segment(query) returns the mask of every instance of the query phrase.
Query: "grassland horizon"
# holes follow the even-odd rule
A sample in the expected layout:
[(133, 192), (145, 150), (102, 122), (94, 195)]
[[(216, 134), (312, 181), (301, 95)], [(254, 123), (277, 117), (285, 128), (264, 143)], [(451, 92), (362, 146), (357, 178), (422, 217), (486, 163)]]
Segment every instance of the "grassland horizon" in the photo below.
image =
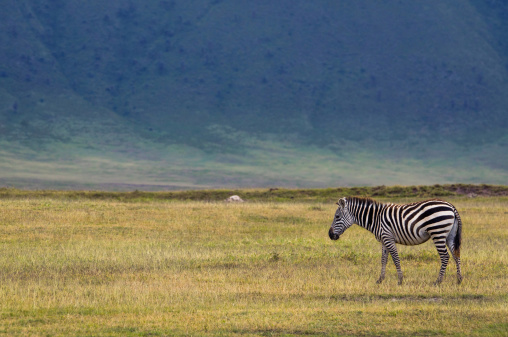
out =
[(508, 186), (504, 185), (478, 184), (458, 184), (415, 185), (407, 186), (372, 186), (350, 187), (312, 188), (282, 188), (278, 187), (239, 189), (194, 189), (170, 191), (149, 191), (136, 189), (128, 192), (124, 191), (90, 190), (75, 190), (39, 189), (35, 190), (0, 187), (0, 198), (39, 198), (107, 200), (128, 201), (152, 201), (156, 200), (189, 201), (223, 201), (231, 195), (239, 195), (247, 201), (262, 202), (292, 202), (296, 201), (309, 202), (335, 202), (339, 197), (350, 196), (359, 196), (377, 198), (425, 198), (466, 196), (471, 198), (480, 196), (508, 196)]
[[(451, 202), (458, 208), (464, 224), (462, 255), (464, 282), (457, 286), (452, 263), (448, 268), (443, 285), (432, 286), (439, 269), (439, 259), (432, 242), (412, 247), (398, 246), (406, 283), (397, 287), (395, 267), (389, 261), (385, 283), (375, 284), (380, 268), (380, 246), (370, 233), (354, 225), (337, 243), (328, 239), (327, 234), (336, 206), (323, 195), (282, 197), (288, 191), (276, 190), (280, 197), (232, 205), (221, 201), (160, 198), (138, 192), (137, 197), (120, 199), (117, 194), (89, 196), (94, 192), (30, 191), (3, 189), (0, 193), (0, 334), (16, 336), (278, 336), (359, 336), (505, 336), (508, 331), (508, 280), (506, 275), (508, 234), (507, 225), (508, 197), (449, 194), (441, 197)], [(381, 201), (416, 201), (428, 196), (407, 196), (402, 193), (395, 196), (374, 196)], [(333, 190), (337, 198), (344, 191)]]

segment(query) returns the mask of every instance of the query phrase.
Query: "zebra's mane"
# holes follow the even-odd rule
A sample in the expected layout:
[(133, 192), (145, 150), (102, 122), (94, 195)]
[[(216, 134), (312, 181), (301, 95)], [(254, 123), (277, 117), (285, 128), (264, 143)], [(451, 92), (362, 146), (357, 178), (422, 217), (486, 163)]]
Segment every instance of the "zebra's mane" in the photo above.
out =
[(362, 204), (366, 206), (375, 205), (380, 205), (381, 203), (374, 200), (370, 198), (366, 197), (359, 197), (353, 196), (355, 197), (347, 197), (346, 199), (350, 202), (362, 203)]

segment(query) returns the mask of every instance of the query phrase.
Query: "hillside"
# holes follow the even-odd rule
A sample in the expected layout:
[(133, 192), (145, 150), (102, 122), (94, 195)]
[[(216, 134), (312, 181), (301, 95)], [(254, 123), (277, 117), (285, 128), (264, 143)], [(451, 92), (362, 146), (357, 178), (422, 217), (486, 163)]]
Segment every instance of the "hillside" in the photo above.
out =
[(31, 187), (130, 188), (137, 185), (149, 188), (203, 188), (226, 186), (306, 186), (446, 183), (450, 182), (503, 183), (507, 182), (508, 107), (508, 6), (499, 1), (430, 1), (414, 3), (356, 1), (352, 2), (261, 1), (205, 0), (179, 1), (121, 1), (5, 0), (0, 19), (0, 185)]

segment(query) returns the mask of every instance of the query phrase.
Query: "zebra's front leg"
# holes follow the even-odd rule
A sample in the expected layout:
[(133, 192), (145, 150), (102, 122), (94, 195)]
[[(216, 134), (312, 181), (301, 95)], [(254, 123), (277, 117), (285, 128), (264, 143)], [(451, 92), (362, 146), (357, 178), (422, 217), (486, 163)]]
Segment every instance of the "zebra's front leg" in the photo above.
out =
[(384, 244), (381, 244), (382, 251), (381, 264), (382, 264), (381, 269), (381, 274), (379, 278), (376, 283), (380, 284), (385, 278), (386, 267), (388, 258), (388, 251)]
[(397, 270), (398, 278), (398, 285), (402, 285), (403, 279), (403, 274), (401, 268), (400, 261), (395, 243), (395, 240), (391, 237), (382, 237), (382, 242), (385, 247), (389, 251)]

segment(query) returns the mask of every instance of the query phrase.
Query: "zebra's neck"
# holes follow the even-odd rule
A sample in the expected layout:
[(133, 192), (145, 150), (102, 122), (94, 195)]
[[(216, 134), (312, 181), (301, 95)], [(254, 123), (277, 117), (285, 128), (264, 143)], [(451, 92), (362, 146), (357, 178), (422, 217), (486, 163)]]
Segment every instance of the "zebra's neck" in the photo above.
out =
[(354, 219), (356, 224), (374, 233), (378, 225), (378, 216), (384, 206), (370, 199), (356, 198), (351, 198), (350, 203), (350, 211)]

